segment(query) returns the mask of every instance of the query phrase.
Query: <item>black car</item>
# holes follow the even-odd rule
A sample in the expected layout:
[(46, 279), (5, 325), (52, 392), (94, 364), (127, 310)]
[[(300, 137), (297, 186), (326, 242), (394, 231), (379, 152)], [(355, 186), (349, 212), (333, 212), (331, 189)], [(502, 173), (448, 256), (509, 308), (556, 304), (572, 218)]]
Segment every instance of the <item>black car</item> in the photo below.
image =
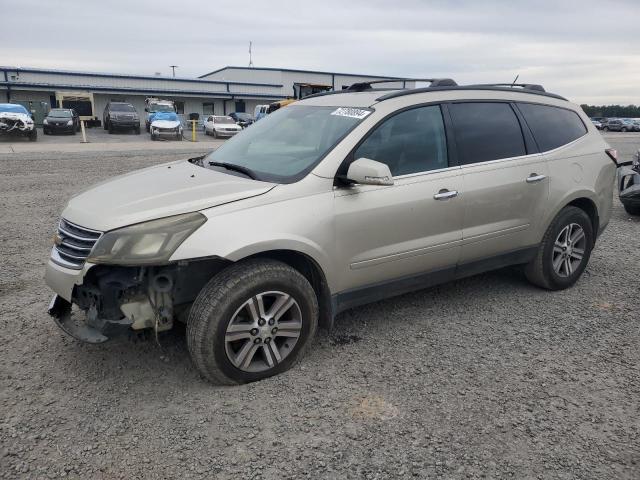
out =
[(134, 130), (136, 134), (140, 134), (141, 129), (140, 122), (140, 117), (134, 106), (125, 102), (109, 102), (106, 106), (103, 115), (103, 127), (111, 134), (117, 129), (121, 129), (126, 130), (130, 129)]
[(254, 123), (254, 119), (250, 114), (243, 112), (233, 112), (228, 115), (235, 121), (235, 123), (243, 128), (245, 128), (253, 123)]
[(43, 131), (44, 135), (58, 133), (70, 133), (75, 135), (76, 132), (80, 131), (80, 121), (78, 115), (74, 109), (56, 108), (50, 110), (43, 122)]
[(617, 181), (620, 201), (629, 215), (640, 215), (640, 150), (636, 153), (634, 161), (620, 163), (617, 176)]

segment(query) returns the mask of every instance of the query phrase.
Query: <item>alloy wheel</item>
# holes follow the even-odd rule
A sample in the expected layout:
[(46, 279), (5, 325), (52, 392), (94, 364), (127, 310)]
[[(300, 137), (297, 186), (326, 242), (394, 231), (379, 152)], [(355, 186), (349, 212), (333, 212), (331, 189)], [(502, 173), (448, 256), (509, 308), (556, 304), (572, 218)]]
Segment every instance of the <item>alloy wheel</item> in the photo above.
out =
[(569, 277), (578, 269), (583, 260), (586, 249), (587, 238), (582, 227), (575, 223), (571, 223), (562, 229), (556, 239), (554, 244), (552, 257), (553, 269), (560, 277)]
[(260, 372), (271, 369), (283, 361), (293, 350), (302, 332), (302, 315), (300, 307), (294, 298), (289, 294), (278, 291), (267, 291), (256, 295), (245, 301), (241, 307), (235, 312), (227, 326), (225, 334), (225, 349), (227, 357), (236, 368), (246, 372)]

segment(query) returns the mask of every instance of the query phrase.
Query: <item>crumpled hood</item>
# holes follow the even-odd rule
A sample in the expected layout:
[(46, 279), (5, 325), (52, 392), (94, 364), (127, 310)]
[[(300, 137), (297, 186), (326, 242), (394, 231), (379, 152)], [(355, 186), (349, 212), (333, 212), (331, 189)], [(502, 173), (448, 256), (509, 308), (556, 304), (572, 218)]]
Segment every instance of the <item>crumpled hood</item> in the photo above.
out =
[(84, 227), (101, 231), (106, 231), (145, 221), (204, 209), (263, 194), (274, 188), (275, 184), (257, 181), (197, 166), (185, 160), (169, 163), (140, 170), (114, 178), (96, 185), (72, 198), (61, 215), (67, 220)]
[(160, 128), (174, 128), (179, 127), (180, 123), (179, 121), (167, 120), (156, 120), (151, 123), (152, 128), (153, 127)]
[[(33, 119), (28, 115), (23, 113), (15, 112), (0, 112), (0, 119), (1, 129), (9, 129), (14, 127), (14, 124), (18, 128), (22, 130), (26, 128), (33, 128)], [(15, 122), (21, 122), (21, 124), (15, 124)]]

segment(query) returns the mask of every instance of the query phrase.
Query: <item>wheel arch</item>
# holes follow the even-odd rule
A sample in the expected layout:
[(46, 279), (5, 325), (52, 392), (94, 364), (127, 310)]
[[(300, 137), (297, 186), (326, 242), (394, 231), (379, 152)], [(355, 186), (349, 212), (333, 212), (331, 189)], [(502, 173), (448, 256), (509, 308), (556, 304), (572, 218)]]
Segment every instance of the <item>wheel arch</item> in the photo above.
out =
[(318, 262), (309, 255), (296, 250), (282, 249), (276, 249), (255, 253), (241, 260), (260, 258), (276, 260), (286, 264), (300, 272), (309, 281), (317, 296), (319, 308), (319, 327), (329, 330), (332, 328), (334, 316), (331, 300), (331, 292), (324, 271)]
[(554, 203), (554, 208), (548, 211), (545, 216), (546, 220), (543, 224), (544, 228), (539, 233), (539, 241), (541, 241), (544, 234), (549, 226), (563, 209), (569, 206), (573, 206), (582, 209), (589, 217), (593, 228), (594, 236), (597, 237), (601, 230), (600, 225), (600, 214), (598, 204), (598, 197), (593, 191), (585, 190), (577, 190), (570, 193), (556, 203)]
[(598, 209), (596, 203), (592, 199), (585, 197), (578, 197), (569, 202), (564, 206), (574, 206), (581, 209), (589, 216), (593, 229), (594, 236), (598, 236), (600, 222), (599, 217)]

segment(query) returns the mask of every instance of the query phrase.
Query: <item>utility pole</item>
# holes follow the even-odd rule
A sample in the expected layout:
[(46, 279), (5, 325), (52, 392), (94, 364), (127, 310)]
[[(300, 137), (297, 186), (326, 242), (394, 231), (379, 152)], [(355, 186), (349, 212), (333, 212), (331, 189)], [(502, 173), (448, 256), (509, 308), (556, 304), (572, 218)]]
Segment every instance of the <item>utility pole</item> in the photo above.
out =
[(252, 41), (250, 41), (249, 44), (249, 68), (253, 68), (252, 55)]
[(173, 76), (175, 79), (175, 68), (179, 67), (176, 65), (170, 65), (170, 68), (172, 68)]

